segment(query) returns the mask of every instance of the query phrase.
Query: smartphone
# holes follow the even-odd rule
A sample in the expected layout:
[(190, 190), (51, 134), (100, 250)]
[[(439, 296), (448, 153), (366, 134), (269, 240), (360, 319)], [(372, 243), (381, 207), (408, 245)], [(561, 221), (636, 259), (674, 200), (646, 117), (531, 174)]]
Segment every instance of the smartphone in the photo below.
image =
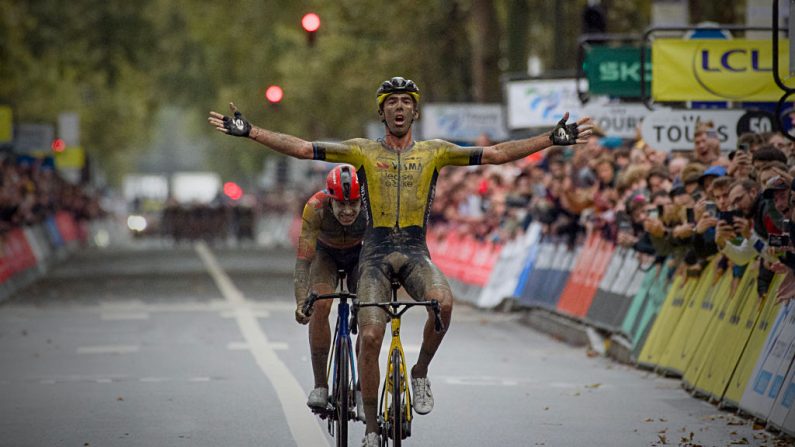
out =
[(733, 225), (734, 221), (734, 216), (736, 215), (735, 211), (722, 211), (718, 213), (718, 219), (723, 221), (730, 225)]
[(648, 213), (648, 218), (653, 219), (659, 219), (660, 217), (659, 210), (655, 208), (656, 209), (652, 209), (648, 210), (647, 215)]
[(769, 234), (768, 245), (771, 247), (777, 248), (789, 246), (791, 243), (789, 234)]
[(664, 206), (662, 205), (657, 205), (657, 209), (658, 219), (662, 219), (664, 216)]
[(705, 201), (705, 213), (712, 217), (716, 217), (717, 215), (717, 208), (715, 202), (711, 201), (707, 201), (706, 203)]
[(750, 144), (748, 143), (740, 143), (738, 146), (738, 150), (744, 152), (749, 152), (750, 150)]
[(687, 208), (686, 211), (686, 218), (688, 223), (694, 223), (695, 221), (694, 211), (693, 208)]
[(616, 219), (618, 226), (618, 230), (626, 232), (632, 232), (632, 224), (629, 215), (623, 212), (616, 213)]

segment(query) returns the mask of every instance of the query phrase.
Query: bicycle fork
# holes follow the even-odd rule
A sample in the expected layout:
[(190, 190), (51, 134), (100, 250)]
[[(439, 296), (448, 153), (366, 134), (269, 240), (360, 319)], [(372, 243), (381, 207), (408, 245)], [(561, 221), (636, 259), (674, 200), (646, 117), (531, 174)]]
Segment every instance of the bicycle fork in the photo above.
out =
[[(402, 382), (400, 388), (401, 392), (403, 393), (405, 405), (404, 412), (404, 420), (409, 425), (412, 419), (410, 386), (408, 384), (408, 374), (404, 352), (400, 337), (400, 332), (401, 318), (391, 318), (391, 325), (392, 337), (389, 352), (389, 358), (391, 359), (393, 353), (397, 351), (400, 357), (399, 374)], [(391, 390), (393, 386), (392, 380), (394, 367), (391, 361), (389, 361), (386, 373), (386, 377), (384, 383), (385, 390)], [(383, 403), (383, 414), (386, 415), (385, 421), (390, 423), (389, 416), (389, 405), (394, 404), (398, 399), (393, 395), (392, 402), (388, 402), (386, 398)], [(383, 396), (389, 393), (382, 393)]]

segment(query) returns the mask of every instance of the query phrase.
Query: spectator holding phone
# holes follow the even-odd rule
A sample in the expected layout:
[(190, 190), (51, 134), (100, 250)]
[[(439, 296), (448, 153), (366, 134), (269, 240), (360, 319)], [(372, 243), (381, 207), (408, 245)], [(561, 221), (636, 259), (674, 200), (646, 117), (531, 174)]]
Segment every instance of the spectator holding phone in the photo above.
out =
[(733, 181), (731, 177), (725, 176), (721, 176), (712, 181), (707, 196), (707, 200), (696, 206), (696, 214), (697, 220), (693, 242), (694, 252), (701, 258), (707, 258), (718, 253), (719, 251), (716, 241), (716, 228), (719, 222), (719, 213), (729, 211), (729, 191)]
[(766, 244), (763, 238), (767, 235), (760, 235), (753, 232), (754, 218), (760, 207), (759, 187), (757, 183), (748, 179), (738, 180), (729, 187), (729, 201), (730, 211), (719, 212), (719, 220), (716, 230), (716, 242), (722, 253), (726, 255), (735, 265), (742, 266), (746, 265), (750, 262), (760, 253), (759, 242)]

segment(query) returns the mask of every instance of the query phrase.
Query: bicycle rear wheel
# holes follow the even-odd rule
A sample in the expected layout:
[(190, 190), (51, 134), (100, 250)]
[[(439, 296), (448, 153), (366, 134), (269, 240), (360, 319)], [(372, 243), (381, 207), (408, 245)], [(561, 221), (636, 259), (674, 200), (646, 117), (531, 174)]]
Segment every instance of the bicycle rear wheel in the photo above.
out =
[(350, 347), (345, 339), (339, 341), (337, 348), (336, 356), (337, 380), (335, 386), (335, 394), (336, 400), (335, 404), (336, 410), (336, 447), (347, 447), (348, 443), (348, 419), (350, 408), (350, 395), (349, 360), (349, 353)]
[(403, 409), (404, 405), (403, 400), (403, 392), (402, 387), (403, 383), (400, 370), (402, 365), (400, 352), (397, 350), (393, 350), (391, 358), (392, 370), (392, 402), (390, 418), (391, 418), (390, 435), (393, 441), (393, 447), (400, 447), (403, 437)]

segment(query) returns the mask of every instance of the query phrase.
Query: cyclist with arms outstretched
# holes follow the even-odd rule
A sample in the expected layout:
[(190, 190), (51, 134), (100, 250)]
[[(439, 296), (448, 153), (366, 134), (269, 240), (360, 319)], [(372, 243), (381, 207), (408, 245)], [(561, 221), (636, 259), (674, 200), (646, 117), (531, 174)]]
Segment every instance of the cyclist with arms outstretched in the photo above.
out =
[(294, 273), (294, 288), (297, 307), (295, 313), (296, 320), (302, 324), (309, 324), (309, 340), (311, 360), (315, 384), (309, 395), (307, 405), (314, 409), (325, 409), (328, 401), (327, 363), (331, 340), (328, 318), (332, 302), (324, 300), (315, 302), (311, 316), (304, 315), (303, 306), (310, 291), (320, 295), (333, 293), (336, 287), (339, 269), (346, 272), (347, 290), (355, 293), (360, 251), (366, 226), (366, 218), (361, 211), (361, 199), (360, 186), (354, 167), (346, 164), (335, 166), (328, 174), (325, 189), (314, 194), (305, 204), (302, 215), (302, 227), (298, 242), (296, 263)]
[[(385, 136), (379, 140), (354, 139), (338, 143), (309, 142), (299, 138), (251, 126), (231, 103), (231, 118), (212, 111), (207, 121), (223, 133), (250, 138), (277, 151), (297, 158), (349, 163), (355, 167), (362, 185), (362, 199), (368, 222), (360, 259), (360, 273), (357, 295), (361, 303), (390, 300), (390, 279), (394, 274), (411, 297), (420, 300), (436, 299), (440, 304), (444, 327), (449, 328), (453, 304), (452, 294), (445, 277), (430, 259), (425, 240), (425, 227), (439, 172), (446, 165), (501, 164), (517, 160), (552, 146), (585, 143), (590, 135), (592, 125), (589, 118), (580, 119), (577, 123), (567, 124), (568, 112), (551, 132), (526, 139), (506, 142), (484, 147), (461, 147), (443, 140), (413, 141), (412, 125), (419, 116), (420, 91), (415, 83), (399, 76), (383, 82), (376, 92), (377, 112), (385, 127)], [(359, 372), (366, 424), (363, 447), (378, 446), (377, 406), (380, 376), (378, 357), (385, 332), (387, 317), (380, 309), (369, 307), (359, 311)], [(430, 312), (423, 331), (423, 339), (418, 359), (411, 371), (414, 410), (421, 415), (431, 411), (434, 402), (427, 377), (428, 367), (444, 336), (444, 331), (435, 333), (434, 315)]]

